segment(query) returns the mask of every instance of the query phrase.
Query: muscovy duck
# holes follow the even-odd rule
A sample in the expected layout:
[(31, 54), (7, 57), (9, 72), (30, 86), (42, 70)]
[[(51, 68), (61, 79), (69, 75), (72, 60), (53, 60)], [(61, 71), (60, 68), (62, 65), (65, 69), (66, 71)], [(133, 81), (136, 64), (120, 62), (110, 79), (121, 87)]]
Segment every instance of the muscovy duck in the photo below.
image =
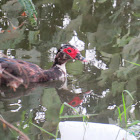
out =
[(86, 62), (85, 58), (82, 56), (77, 48), (71, 45), (63, 45), (58, 51), (56, 55), (55, 60), (53, 66), (49, 70), (45, 70), (41, 69), (38, 65), (28, 62), (21, 60), (13, 59), (5, 57), (0, 58), (0, 86), (4, 84), (11, 87), (15, 91), (20, 85), (24, 85), (25, 88), (27, 88), (29, 84), (29, 83), (38, 82), (44, 82), (54, 80), (59, 80), (64, 77), (66, 77), (66, 70), (65, 65), (68, 60), (73, 59), (74, 59)]

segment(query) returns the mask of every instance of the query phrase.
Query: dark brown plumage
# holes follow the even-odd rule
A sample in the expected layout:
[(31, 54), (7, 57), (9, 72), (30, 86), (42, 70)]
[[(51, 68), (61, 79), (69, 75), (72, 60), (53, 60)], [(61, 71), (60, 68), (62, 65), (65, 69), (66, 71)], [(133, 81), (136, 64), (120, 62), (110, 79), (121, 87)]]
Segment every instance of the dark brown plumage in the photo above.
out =
[(78, 50), (78, 49), (73, 46), (69, 45), (65, 45), (59, 49), (56, 55), (54, 64), (53, 65), (49, 70), (44, 70), (35, 64), (21, 60), (13, 59), (5, 57), (0, 58), (0, 85), (6, 84), (5, 85), (9, 86), (15, 90), (21, 85), (24, 85), (26, 89), (28, 87), (29, 83), (36, 82), (44, 82), (52, 80), (60, 80), (61, 78), (66, 76), (65, 64), (68, 60), (72, 59), (76, 59), (81, 61), (85, 61), (84, 57), (82, 56)]

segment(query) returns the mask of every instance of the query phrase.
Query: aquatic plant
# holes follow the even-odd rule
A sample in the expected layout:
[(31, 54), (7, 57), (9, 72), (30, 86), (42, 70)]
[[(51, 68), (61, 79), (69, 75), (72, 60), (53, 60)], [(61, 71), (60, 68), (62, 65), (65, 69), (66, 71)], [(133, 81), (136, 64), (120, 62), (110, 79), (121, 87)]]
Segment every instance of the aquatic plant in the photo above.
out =
[(32, 1), (33, 0), (18, 0), (24, 8), (25, 9), (25, 13), (26, 13), (32, 26), (36, 26), (37, 24), (37, 13), (35, 9), (35, 7)]
[(140, 66), (140, 64), (139, 64), (132, 62), (131, 62), (127, 60), (123, 60), (131, 64), (138, 66)]
[(122, 93), (123, 109), (123, 111), (122, 113), (120, 107), (117, 107), (118, 111), (118, 115), (119, 113), (118, 118), (119, 120), (122, 124), (122, 115), (124, 115), (125, 120), (125, 124), (127, 128), (127, 111), (131, 106), (130, 104), (126, 109), (126, 104), (125, 100), (124, 93), (126, 93), (130, 96), (133, 101), (134, 99), (132, 95), (128, 90), (124, 90)]
[[(84, 115), (80, 115), (75, 108), (68, 104), (69, 103), (64, 102), (61, 106), (60, 108), (59, 115), (59, 121), (60, 123), (61, 119), (68, 118), (73, 118), (82, 117), (84, 122), (87, 122), (90, 115), (91, 116), (95, 116), (98, 114), (92, 114)], [(49, 132), (41, 127), (31, 122), (29, 123), (31, 124), (39, 129), (44, 132), (48, 134), (56, 139), (58, 137), (59, 127), (59, 122), (57, 126), (55, 136), (54, 134)], [(65, 105), (66, 106), (72, 109), (76, 114), (77, 115), (66, 115), (62, 116), (64, 109)]]

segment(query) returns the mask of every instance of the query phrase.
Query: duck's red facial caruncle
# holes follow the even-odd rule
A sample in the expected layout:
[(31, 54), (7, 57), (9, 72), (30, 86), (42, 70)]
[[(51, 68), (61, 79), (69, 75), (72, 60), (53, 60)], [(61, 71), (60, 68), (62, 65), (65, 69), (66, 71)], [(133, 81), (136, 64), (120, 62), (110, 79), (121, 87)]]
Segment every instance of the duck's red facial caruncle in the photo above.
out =
[(68, 53), (66, 54), (70, 55), (74, 60), (75, 58), (78, 52), (79, 53), (80, 53), (78, 49), (74, 49), (74, 48), (69, 47), (64, 49), (63, 48), (63, 52)]
[(71, 47), (64, 48), (63, 51), (64, 52), (68, 54), (72, 59), (81, 60), (79, 61), (87, 62), (85, 58), (81, 55), (79, 50), (76, 48), (74, 48), (70, 46)]

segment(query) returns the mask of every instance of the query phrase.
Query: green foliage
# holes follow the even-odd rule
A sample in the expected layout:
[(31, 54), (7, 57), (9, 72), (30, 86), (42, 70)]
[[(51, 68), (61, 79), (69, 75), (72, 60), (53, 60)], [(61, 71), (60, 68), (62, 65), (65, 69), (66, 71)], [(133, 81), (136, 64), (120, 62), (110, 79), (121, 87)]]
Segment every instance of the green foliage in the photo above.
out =
[(36, 44), (34, 43), (38, 42), (38, 37), (37, 36), (39, 35), (39, 31), (29, 31), (29, 33), (28, 37), (29, 41), (31, 44)]
[(115, 95), (116, 97), (117, 93), (119, 93), (123, 90), (125, 86), (125, 82), (120, 82), (114, 81), (112, 84), (112, 91), (114, 97)]
[(123, 93), (122, 94), (123, 106), (125, 119), (125, 123), (127, 123), (127, 120), (126, 109), (125, 101)]
[(64, 108), (64, 104), (62, 104), (60, 110), (60, 111), (59, 113), (60, 117), (63, 112)]
[(119, 116), (118, 117), (120, 121), (121, 122), (122, 122), (121, 113), (121, 111), (119, 107), (117, 107)]
[(137, 124), (140, 123), (140, 121), (138, 120), (135, 121), (131, 123), (132, 124), (126, 125), (129, 127)]
[[(44, 43), (38, 46), (39, 50), (42, 46), (45, 53), (46, 50), (45, 47), (56, 46), (69, 41), (73, 36), (73, 30), (77, 31), (77, 36), (80, 40), (84, 41), (86, 49), (93, 49), (95, 46), (97, 51), (99, 51), (101, 57), (97, 54), (99, 61), (102, 57), (105, 52), (104, 62), (109, 66), (107, 70), (98, 70), (96, 74), (96, 80), (100, 80), (94, 85), (92, 76), (93, 74), (92, 66), (89, 64), (87, 65), (92, 72), (87, 72), (87, 77), (83, 72), (83, 63), (76, 61), (76, 63), (70, 63), (67, 65), (69, 74), (76, 75), (82, 74), (83, 78), (79, 83), (78, 77), (79, 87), (82, 82), (84, 83), (82, 84), (89, 83), (89, 79), (92, 79), (88, 87), (95, 88), (96, 85), (100, 87), (101, 86), (107, 87), (111, 86), (114, 97), (119, 96), (119, 93), (125, 88), (130, 91), (136, 91), (138, 87), (137, 86), (137, 82), (140, 74), (139, 67), (139, 53), (140, 49), (139, 45), (140, 43), (139, 26), (140, 22), (138, 21), (139, 15), (139, 10), (135, 10), (139, 8), (138, 1), (134, 0), (134, 1), (127, 0), (121, 1), (117, 1), (116, 7), (113, 7), (112, 5), (114, 1), (100, 0), (95, 1), (81, 0), (75, 0), (71, 1), (71, 9), (68, 11), (64, 11), (63, 4), (64, 1), (56, 0), (52, 1), (46, 0), (41, 1), (37, 1), (37, 5), (47, 4), (51, 2), (55, 7), (49, 12), (55, 15), (54, 10), (60, 10), (59, 16), (62, 20), (66, 12), (70, 17), (71, 22), (69, 24), (65, 29), (60, 28), (62, 23), (56, 24), (55, 20), (56, 16), (54, 16), (49, 19), (48, 17), (42, 21), (39, 22), (47, 22), (47, 21), (51, 23), (51, 29), (46, 23), (48, 35), (44, 27), (38, 27), (45, 31), (40, 31), (40, 35), (43, 36), (45, 32), (51, 39), (47, 40), (47, 43)], [(78, 115), (79, 114), (68, 116), (69, 115), (64, 116), (62, 115), (64, 110), (67, 105), (62, 105), (59, 113), (58, 109), (61, 107), (56, 104), (60, 105), (59, 98), (55, 90), (49, 90), (45, 89), (44, 92), (47, 93), (43, 95), (42, 100), (43, 106), (47, 107), (47, 114), (48, 120), (54, 117), (60, 117), (60, 119), (82, 117), (84, 122), (89, 117)], [(124, 96), (124, 92), (122, 98), (123, 99), (122, 108), (118, 107), (119, 118), (120, 122), (123, 121), (122, 116), (125, 115), (125, 122), (127, 118), (127, 104), (129, 102)], [(19, 1), (25, 2), (25, 6), (28, 18), (32, 12), (31, 18), (34, 19), (33, 15), (34, 11), (29, 1), (29, 0), (24, 1), (20, 0)], [(29, 31), (28, 39), (30, 43), (34, 43), (36, 41), (36, 37), (38, 33), (31, 32)], [(17, 46), (17, 42), (13, 43), (9, 37), (7, 42), (5, 38), (5, 48)], [(40, 18), (42, 19), (42, 15), (47, 15), (47, 11), (40, 8), (42, 13)], [(106, 106), (108, 102), (107, 97), (105, 97), (103, 106)], [(122, 59), (126, 59), (124, 65), (121, 65)], [(93, 28), (90, 27), (87, 21), (90, 21), (90, 24)], [(96, 107), (92, 104), (90, 109)], [(128, 22), (129, 19), (128, 14), (131, 18), (131, 21)], [(13, 36), (21, 42), (18, 37)], [(2, 42), (0, 46), (4, 48)], [(50, 103), (54, 100), (54, 104)], [(97, 26), (93, 27), (94, 23)], [(53, 32), (51, 36), (50, 31)], [(39, 25), (45, 25), (43, 23)], [(97, 107), (101, 107), (98, 104)], [(128, 27), (130, 29), (128, 32)], [(97, 86), (97, 91), (99, 88)], [(52, 94), (54, 95), (52, 99)], [(53, 25), (51, 22), (52, 19)], [(83, 86), (86, 88), (86, 85)], [(131, 99), (130, 95), (128, 95)]]
[(69, 103), (64, 102), (63, 104), (68, 107), (72, 109), (74, 110), (72, 111), (75, 111), (79, 116), (79, 114), (75, 108), (68, 104)]
[(126, 93), (131, 97), (132, 101), (133, 100), (135, 99), (133, 98), (132, 94), (127, 90), (122, 91)]
[(132, 13), (134, 16), (139, 18), (140, 17), (140, 13)]
[(131, 64), (138, 66), (140, 66), (140, 64), (139, 64), (132, 62), (131, 62), (127, 60), (123, 60)]
[[(61, 119), (67, 118), (71, 118), (82, 117), (84, 122), (86, 122), (88, 120), (89, 116), (95, 116), (98, 114), (89, 114), (88, 116), (84, 115), (80, 115), (75, 108), (69, 105), (69, 104), (65, 102), (61, 105), (59, 115), (59, 119), (61, 122)], [(29, 123), (31, 124), (38, 128), (42, 131), (46, 133), (55, 138), (55, 140), (56, 140), (56, 139), (58, 135), (59, 127), (59, 123), (57, 126), (56, 132), (55, 136), (54, 134), (47, 131), (41, 127), (40, 127), (37, 125), (31, 122)], [(64, 110), (65, 105), (66, 106), (70, 108), (74, 111), (75, 111), (77, 115), (67, 115), (69, 116), (65, 115), (67, 116), (62, 116), (62, 114)]]
[(108, 0), (99, 0), (96, 2), (101, 3), (103, 3), (107, 1)]
[[(19, 127), (17, 128), (23, 132), (28, 135), (30, 131), (30, 123), (32, 123), (32, 113), (30, 112), (28, 117), (27, 118), (25, 117), (27, 112), (25, 111), (23, 111), (21, 115), (21, 118), (20, 125), (19, 125), (15, 127)], [(25, 126), (27, 127), (24, 127)]]
[(88, 0), (74, 0), (73, 5), (72, 7), (73, 11), (78, 12), (76, 13), (80, 12), (84, 14), (88, 13), (88, 12), (90, 8), (90, 4)]
[(53, 134), (49, 132), (41, 127), (40, 127), (37, 125), (33, 123), (29, 123), (33, 125), (42, 131), (46, 133), (55, 138), (57, 137)]
[(1, 43), (0, 49), (10, 49), (8, 48), (12, 49), (16, 49), (15, 48), (17, 45), (18, 44), (24, 39), (25, 39), (25, 35), (24, 32), (25, 28), (24, 27), (20, 30), (15, 31), (17, 32), (11, 32), (10, 35), (7, 31), (5, 34), (0, 34), (0, 45)]
[(122, 115), (124, 115), (125, 122), (125, 126), (129, 127), (127, 125), (127, 111), (130, 107), (132, 105), (129, 105), (126, 109), (126, 103), (124, 95), (124, 93), (126, 93), (130, 96), (132, 100), (134, 100), (131, 93), (129, 91), (125, 90), (122, 92), (123, 109), (123, 112), (121, 112), (120, 107), (117, 107), (118, 111), (118, 115), (119, 113), (118, 118), (121, 123), (120, 124), (121, 126), (122, 122)]
[(114, 23), (118, 17), (119, 17), (121, 13), (124, 9), (124, 7), (122, 5), (118, 10), (113, 13), (115, 14), (113, 14), (108, 18), (112, 19), (112, 23)]
[(127, 43), (128, 45), (129, 41), (133, 38), (131, 37), (130, 36), (130, 29), (128, 29), (128, 33), (121, 37), (117, 37), (116, 44), (113, 45), (113, 47), (124, 47)]
[[(28, 118), (26, 115), (26, 111), (23, 111), (21, 115), (21, 119), (20, 124), (17, 124), (17, 123), (13, 125), (17, 128), (17, 130), (12, 127), (9, 126), (6, 126), (7, 129), (8, 127), (11, 133), (12, 134), (10, 138), (7, 137), (6, 135), (6, 139), (9, 138), (7, 139), (11, 139), (11, 138), (15, 139), (20, 136), (20, 135), (19, 131), (23, 132), (23, 133), (28, 135), (30, 132), (30, 126), (29, 126), (31, 122), (32, 124), (32, 113), (29, 113), (29, 114)], [(4, 119), (1, 115), (0, 116), (0, 117)], [(12, 124), (10, 125), (12, 126)]]
[(69, 63), (66, 65), (68, 73), (74, 75), (78, 75), (82, 74), (84, 65), (79, 61), (75, 61), (74, 63)]
[(29, 17), (30, 22), (32, 26), (36, 26), (37, 24), (37, 12), (36, 12), (34, 4), (33, 4), (32, 0), (19, 0), (19, 1), (24, 8), (28, 17)]

